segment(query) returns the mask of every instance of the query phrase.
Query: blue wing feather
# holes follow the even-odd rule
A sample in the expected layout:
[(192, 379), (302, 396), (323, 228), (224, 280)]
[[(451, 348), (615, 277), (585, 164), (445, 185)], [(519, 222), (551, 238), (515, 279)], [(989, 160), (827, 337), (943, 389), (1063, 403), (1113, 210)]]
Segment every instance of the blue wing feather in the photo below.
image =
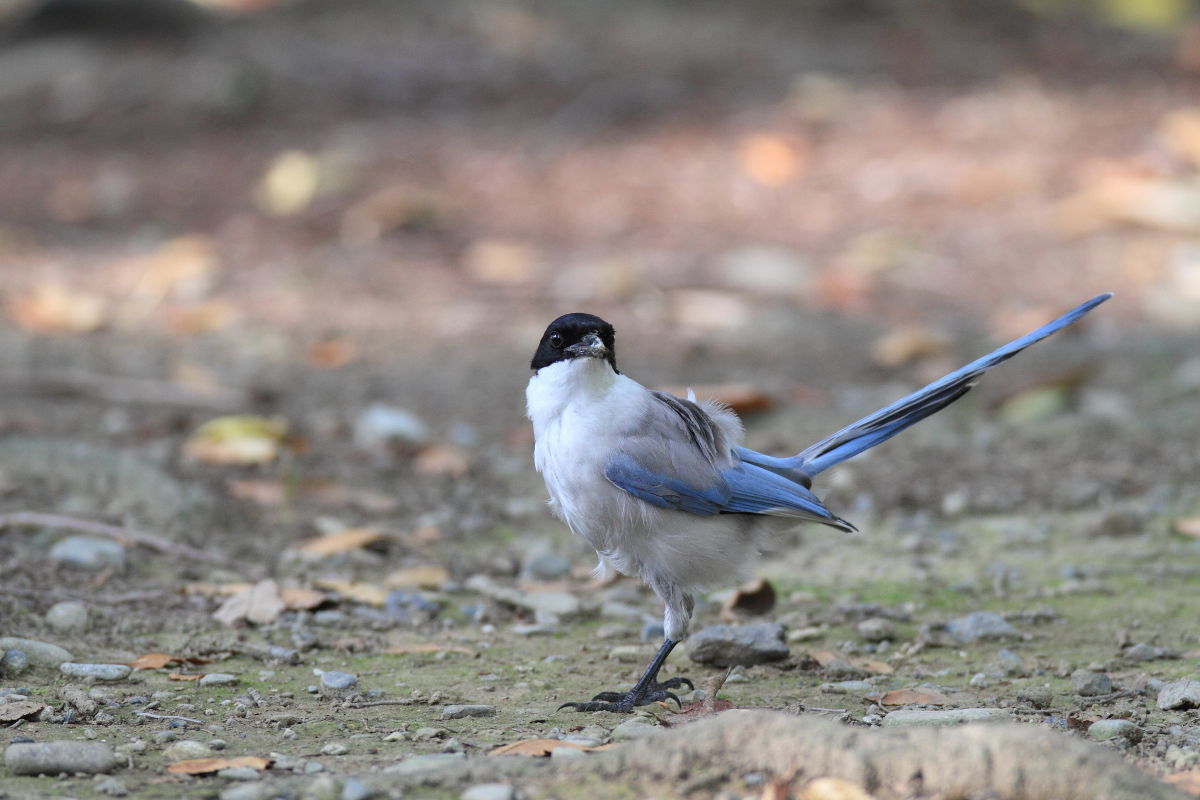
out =
[(694, 487), (676, 478), (660, 474), (644, 467), (626, 453), (618, 453), (609, 462), (605, 471), (606, 478), (619, 488), (643, 500), (661, 508), (668, 508), (704, 516), (710, 516), (721, 512), (729, 499), (730, 493), (728, 485), (722, 480), (707, 489)]

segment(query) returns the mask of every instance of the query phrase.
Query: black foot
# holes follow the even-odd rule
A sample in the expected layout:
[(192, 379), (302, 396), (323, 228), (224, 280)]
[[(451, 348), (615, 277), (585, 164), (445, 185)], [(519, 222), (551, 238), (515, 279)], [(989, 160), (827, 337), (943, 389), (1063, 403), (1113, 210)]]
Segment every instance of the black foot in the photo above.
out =
[(558, 710), (569, 707), (581, 712), (607, 711), (617, 713), (629, 713), (636, 707), (660, 701), (673, 700), (679, 708), (682, 705), (680, 699), (667, 689), (676, 689), (685, 685), (690, 690), (694, 689), (694, 684), (688, 678), (674, 677), (660, 683), (655, 682), (641, 688), (637, 687), (627, 693), (611, 692), (601, 692), (587, 702), (568, 702), (561, 705)]

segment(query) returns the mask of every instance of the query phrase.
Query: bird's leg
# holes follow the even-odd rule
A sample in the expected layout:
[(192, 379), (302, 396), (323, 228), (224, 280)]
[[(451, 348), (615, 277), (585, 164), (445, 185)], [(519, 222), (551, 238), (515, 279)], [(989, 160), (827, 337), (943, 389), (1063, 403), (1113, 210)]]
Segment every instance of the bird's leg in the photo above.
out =
[(668, 638), (664, 643), (632, 690), (626, 693), (612, 692), (600, 692), (589, 702), (566, 702), (559, 708), (573, 708), (578, 711), (609, 711), (619, 713), (629, 713), (636, 707), (658, 701), (670, 699), (681, 705), (679, 698), (669, 690), (686, 685), (690, 691), (695, 686), (688, 678), (674, 677), (660, 683), (657, 679), (658, 673), (677, 642)]

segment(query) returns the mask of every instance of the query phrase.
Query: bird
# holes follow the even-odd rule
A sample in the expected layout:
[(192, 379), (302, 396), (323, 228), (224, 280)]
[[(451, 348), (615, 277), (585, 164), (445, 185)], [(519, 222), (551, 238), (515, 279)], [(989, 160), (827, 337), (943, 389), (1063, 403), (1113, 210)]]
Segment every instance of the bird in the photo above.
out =
[(576, 311), (556, 318), (544, 331), (530, 364), (533, 374), (526, 387), (526, 411), (534, 432), (534, 465), (545, 481), (551, 512), (594, 549), (599, 559), (595, 576), (608, 579), (617, 572), (641, 578), (664, 604), (664, 642), (633, 688), (626, 692), (602, 691), (590, 700), (564, 703), (559, 709), (628, 713), (638, 706), (680, 698), (670, 690), (694, 684), (681, 676), (659, 682), (658, 673), (674, 648), (688, 636), (696, 592), (740, 580), (760, 549), (764, 517), (815, 523), (850, 532), (857, 528), (827, 508), (811, 489), (815, 476), (879, 444), (963, 397), (988, 370), (1076, 321), (1112, 296), (1105, 292), (1052, 321), (787, 457), (771, 456), (742, 446), (743, 425), (735, 413), (719, 403), (648, 389), (617, 368), (614, 326), (597, 316)]

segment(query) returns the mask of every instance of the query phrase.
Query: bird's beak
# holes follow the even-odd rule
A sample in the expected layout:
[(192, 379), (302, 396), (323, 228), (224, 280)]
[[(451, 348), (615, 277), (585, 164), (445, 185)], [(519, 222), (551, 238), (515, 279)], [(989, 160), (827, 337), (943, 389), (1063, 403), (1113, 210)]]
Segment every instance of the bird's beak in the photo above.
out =
[(608, 350), (599, 337), (594, 333), (587, 333), (580, 342), (567, 348), (566, 351), (574, 356), (579, 356), (597, 358), (605, 358), (608, 354)]

